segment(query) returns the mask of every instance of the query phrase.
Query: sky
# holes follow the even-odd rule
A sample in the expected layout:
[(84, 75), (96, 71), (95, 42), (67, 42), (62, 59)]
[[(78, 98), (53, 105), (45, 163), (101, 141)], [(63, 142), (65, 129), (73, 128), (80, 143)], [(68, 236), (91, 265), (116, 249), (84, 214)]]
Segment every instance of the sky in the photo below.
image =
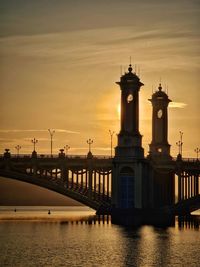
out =
[[(111, 0), (107, 1), (81, 0), (0, 0), (0, 154), (8, 147), (12, 153), (16, 153), (15, 145), (20, 145), (22, 154), (33, 152), (32, 138), (39, 139), (36, 148), (38, 154), (50, 153), (50, 138), (47, 128), (56, 129), (53, 138), (53, 153), (58, 153), (59, 149), (66, 145), (70, 146), (69, 154), (86, 154), (88, 150), (87, 139), (93, 139), (92, 152), (97, 155), (101, 154), (110, 155), (110, 141), (109, 130), (119, 133), (119, 115), (120, 89), (116, 83), (121, 77), (120, 65), (123, 71), (128, 69), (130, 55), (134, 67), (140, 70), (140, 79), (144, 84), (140, 92), (140, 131), (143, 136), (143, 146), (147, 156), (151, 139), (151, 104), (148, 100), (161, 81), (164, 89), (168, 89), (169, 98), (173, 101), (169, 109), (169, 142), (172, 146), (171, 151), (172, 156), (176, 156), (178, 151), (176, 143), (179, 139), (179, 131), (183, 131), (183, 157), (196, 157), (194, 149), (200, 146), (200, 122), (199, 109), (200, 91), (199, 84), (200, 56), (199, 35), (200, 2), (196, 0)], [(116, 135), (114, 135), (114, 145), (116, 145)]]

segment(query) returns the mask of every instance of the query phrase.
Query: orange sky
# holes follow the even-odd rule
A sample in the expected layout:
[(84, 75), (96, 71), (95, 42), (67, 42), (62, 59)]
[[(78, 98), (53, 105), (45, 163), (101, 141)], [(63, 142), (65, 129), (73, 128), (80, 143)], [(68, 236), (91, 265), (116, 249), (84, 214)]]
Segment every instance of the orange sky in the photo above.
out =
[(174, 102), (169, 109), (169, 142), (172, 146), (172, 156), (176, 155), (178, 150), (175, 144), (179, 137), (179, 130), (183, 131), (183, 157), (195, 157), (194, 148), (200, 145), (200, 132), (199, 101), (200, 97), (199, 58), (200, 53), (199, 42), (199, 1), (176, 0), (164, 1), (153, 0), (135, 1), (125, 0), (97, 1), (87, 0), (65, 1), (61, 0), (25, 1), (4, 1), (0, 2), (0, 89), (1, 93), (0, 104), (0, 154), (6, 148), (10, 148), (12, 153), (16, 153), (15, 146), (18, 144), (22, 146), (21, 153), (30, 153), (33, 149), (30, 140), (35, 137), (39, 140), (37, 150), (39, 154), (50, 153), (50, 146), (48, 128), (56, 129), (53, 150), (56, 154), (59, 148), (69, 145), (71, 154), (85, 154), (88, 148), (86, 142), (89, 137), (95, 140), (92, 148), (93, 154), (110, 154), (110, 148), (109, 129), (119, 132), (119, 115), (117, 111), (120, 99), (120, 90), (115, 83), (120, 77), (120, 64), (127, 69), (129, 62), (129, 57), (132, 56), (132, 63), (140, 65), (141, 81), (146, 85), (141, 88), (140, 99), (140, 131), (143, 136), (143, 145), (147, 154), (149, 144), (151, 140), (151, 106), (147, 99), (151, 97), (152, 89), (157, 87), (161, 77), (163, 87), (168, 87), (169, 96)]

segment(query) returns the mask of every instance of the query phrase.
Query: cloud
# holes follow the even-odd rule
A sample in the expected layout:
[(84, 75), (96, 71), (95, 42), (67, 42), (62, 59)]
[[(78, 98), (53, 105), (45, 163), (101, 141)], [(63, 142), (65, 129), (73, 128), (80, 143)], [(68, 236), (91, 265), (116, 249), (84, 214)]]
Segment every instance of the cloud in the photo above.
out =
[[(39, 138), (36, 140), (41, 141), (49, 141), (51, 139), (47, 138)], [(29, 142), (33, 139), (31, 138), (26, 138), (22, 139), (25, 141), (29, 141)], [(54, 140), (55, 142), (55, 139)]]
[[(46, 132), (49, 130), (45, 129), (8, 129), (10, 130), (6, 129), (0, 129), (0, 133), (17, 133), (32, 132)], [(79, 132), (63, 129), (52, 129), (55, 130), (55, 134), (56, 132), (61, 133), (77, 134), (81, 134)]]
[(55, 129), (55, 132), (64, 133), (69, 133), (76, 134), (80, 134), (80, 132), (68, 130), (62, 129)]
[(169, 104), (169, 108), (184, 108), (188, 105), (186, 103), (176, 102), (172, 102), (170, 103)]

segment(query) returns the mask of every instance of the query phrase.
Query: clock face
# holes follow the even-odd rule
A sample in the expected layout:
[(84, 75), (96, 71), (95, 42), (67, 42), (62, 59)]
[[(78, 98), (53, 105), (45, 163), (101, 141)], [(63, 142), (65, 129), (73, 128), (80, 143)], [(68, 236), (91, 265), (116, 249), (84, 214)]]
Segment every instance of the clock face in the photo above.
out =
[(161, 108), (159, 111), (158, 109), (157, 116), (159, 118), (161, 118), (163, 114), (163, 112)]
[(131, 94), (129, 94), (127, 98), (127, 102), (130, 103), (132, 100), (133, 102), (133, 95)]

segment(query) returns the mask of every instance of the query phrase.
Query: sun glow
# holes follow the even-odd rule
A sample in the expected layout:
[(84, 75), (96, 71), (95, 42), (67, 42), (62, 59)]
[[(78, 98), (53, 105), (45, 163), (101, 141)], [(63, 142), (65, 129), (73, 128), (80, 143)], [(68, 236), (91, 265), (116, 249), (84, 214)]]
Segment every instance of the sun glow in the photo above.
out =
[(120, 102), (117, 106), (117, 109), (118, 119), (120, 119), (121, 109), (121, 107)]

